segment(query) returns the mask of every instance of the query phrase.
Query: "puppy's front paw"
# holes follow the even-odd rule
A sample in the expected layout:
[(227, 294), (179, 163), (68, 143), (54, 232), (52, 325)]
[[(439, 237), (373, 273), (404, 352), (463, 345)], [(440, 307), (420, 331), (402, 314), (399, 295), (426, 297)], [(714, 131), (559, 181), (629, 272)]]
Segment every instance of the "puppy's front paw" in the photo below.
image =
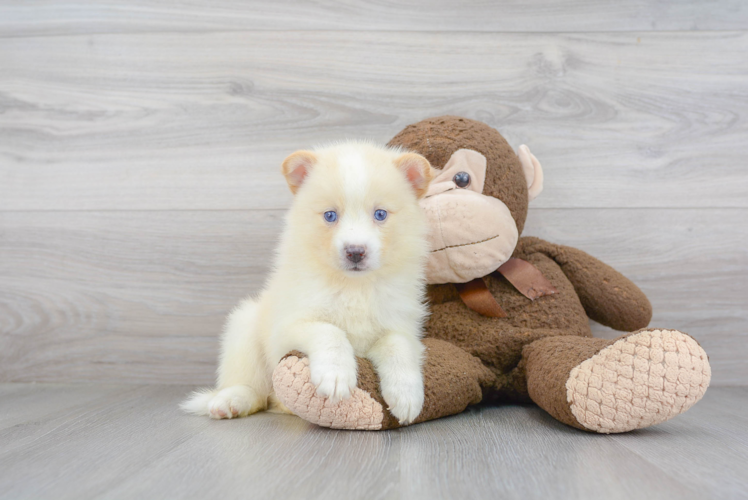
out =
[(424, 393), (423, 380), (419, 372), (417, 375), (399, 378), (396, 380), (382, 381), (382, 395), (389, 408), (390, 413), (397, 419), (401, 425), (407, 425), (413, 422), (421, 412), (424, 401)]
[(218, 419), (243, 417), (261, 410), (262, 403), (254, 391), (250, 387), (238, 385), (223, 389), (209, 401), (208, 408), (211, 418)]
[(311, 381), (317, 388), (316, 392), (320, 397), (328, 398), (333, 402), (348, 398), (357, 384), (357, 369), (355, 357), (351, 356), (341, 356), (336, 359), (335, 357), (328, 357), (324, 359), (314, 360), (310, 360)]

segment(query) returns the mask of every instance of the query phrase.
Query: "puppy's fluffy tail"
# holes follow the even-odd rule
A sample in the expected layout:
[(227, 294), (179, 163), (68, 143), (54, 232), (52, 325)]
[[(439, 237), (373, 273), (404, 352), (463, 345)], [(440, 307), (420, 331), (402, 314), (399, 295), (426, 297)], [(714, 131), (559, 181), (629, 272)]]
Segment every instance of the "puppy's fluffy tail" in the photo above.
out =
[(201, 389), (203, 390), (194, 391), (185, 401), (180, 404), (180, 408), (184, 411), (191, 414), (201, 416), (205, 416), (209, 415), (209, 410), (208, 406), (211, 399), (216, 395), (217, 391), (210, 389)]

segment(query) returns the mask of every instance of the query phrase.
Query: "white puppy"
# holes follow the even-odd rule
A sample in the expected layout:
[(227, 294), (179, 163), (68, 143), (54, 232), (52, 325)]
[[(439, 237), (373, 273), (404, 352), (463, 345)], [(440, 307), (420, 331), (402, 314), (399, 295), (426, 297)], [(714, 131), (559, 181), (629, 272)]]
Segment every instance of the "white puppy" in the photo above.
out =
[(420, 341), (422, 324), (427, 313), (424, 298), (424, 264), (429, 250), (426, 235), (429, 228), (417, 200), (425, 194), (433, 172), (427, 160), (419, 155), (357, 142), (349, 142), (311, 151), (299, 151), (286, 158), (281, 169), (295, 197), (287, 216), (274, 268), (264, 291), (257, 299), (250, 298), (241, 303), (228, 318), (222, 341), (216, 390), (196, 392), (181, 406), (187, 412), (219, 418), (241, 417), (267, 409), (284, 410), (274, 396), (270, 375), (282, 357), (294, 349), (309, 356), (311, 376), (319, 395), (337, 400), (348, 397), (358, 381), (355, 355), (371, 360), (380, 377), (382, 394), (392, 414), (403, 424), (412, 422), (420, 413), (424, 399), (421, 367), (424, 347)]

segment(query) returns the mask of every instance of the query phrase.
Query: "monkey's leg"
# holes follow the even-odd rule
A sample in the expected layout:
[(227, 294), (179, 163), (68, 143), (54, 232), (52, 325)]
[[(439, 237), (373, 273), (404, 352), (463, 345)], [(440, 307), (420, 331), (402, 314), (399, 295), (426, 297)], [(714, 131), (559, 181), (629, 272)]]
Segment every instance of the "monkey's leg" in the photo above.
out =
[[(378, 377), (370, 361), (358, 358), (358, 384), (350, 398), (333, 403), (317, 395), (310, 378), (308, 360), (302, 353), (294, 352), (285, 357), (277, 366), (273, 375), (273, 383), (276, 397), (295, 414), (307, 421), (321, 426), (341, 429), (382, 430), (400, 427), (396, 418), (391, 415), (381, 394)], [(494, 375), (476, 358), (450, 343), (434, 339), (423, 339), (426, 349), (423, 371), (425, 397), (423, 409), (414, 424), (462, 412), (468, 405), (480, 402), (483, 396), (483, 387), (492, 387)]]
[(676, 330), (645, 329), (611, 340), (571, 336), (542, 338), (524, 347), (523, 352), (529, 394), (533, 401), (561, 422), (583, 430), (602, 433), (618, 433), (646, 427), (663, 422), (687, 410), (702, 398), (709, 384), (711, 373), (707, 355), (693, 338)]

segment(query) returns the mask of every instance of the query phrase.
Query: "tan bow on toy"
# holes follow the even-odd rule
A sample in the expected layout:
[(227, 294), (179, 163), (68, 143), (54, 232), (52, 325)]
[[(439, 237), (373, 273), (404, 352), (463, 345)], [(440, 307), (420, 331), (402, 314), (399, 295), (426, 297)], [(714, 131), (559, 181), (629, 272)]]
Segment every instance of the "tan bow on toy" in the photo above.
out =
[[(511, 258), (497, 269), (516, 289), (526, 297), (533, 301), (543, 296), (557, 293), (557, 290), (543, 274), (532, 263), (516, 258)], [(456, 285), (459, 295), (467, 307), (485, 316), (502, 318), (507, 317), (507, 313), (503, 310), (487, 287), (483, 278), (477, 278), (467, 283)]]

